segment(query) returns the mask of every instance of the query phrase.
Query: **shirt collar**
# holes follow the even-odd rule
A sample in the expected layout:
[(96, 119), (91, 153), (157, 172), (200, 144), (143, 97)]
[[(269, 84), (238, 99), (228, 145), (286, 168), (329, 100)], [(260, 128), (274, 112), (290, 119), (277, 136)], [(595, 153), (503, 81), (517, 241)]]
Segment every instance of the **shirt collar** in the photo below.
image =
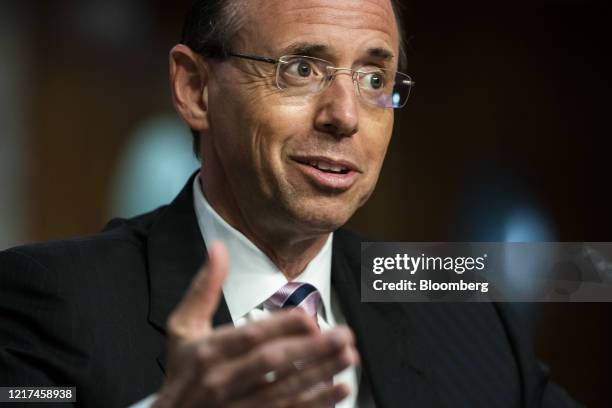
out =
[[(213, 241), (222, 241), (227, 247), (229, 258), (229, 272), (223, 287), (223, 293), (231, 316), (234, 323), (261, 304), (279, 289), (288, 282), (286, 278), (268, 257), (247, 238), (240, 232), (228, 224), (208, 203), (201, 189), (200, 179), (199, 175), (194, 178), (193, 188), (194, 206), (200, 230), (205, 243), (208, 247)], [(330, 233), (328, 238), (320, 251), (310, 262), (302, 273), (294, 280), (312, 284), (320, 293), (324, 309), (322, 317), (327, 321), (326, 313), (330, 313), (331, 259), (333, 234)]]

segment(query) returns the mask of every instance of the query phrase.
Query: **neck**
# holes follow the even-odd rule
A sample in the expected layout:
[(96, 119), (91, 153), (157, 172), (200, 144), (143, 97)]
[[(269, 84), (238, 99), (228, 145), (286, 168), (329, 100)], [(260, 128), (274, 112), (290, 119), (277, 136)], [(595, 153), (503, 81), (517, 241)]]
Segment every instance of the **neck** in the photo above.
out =
[(299, 276), (310, 262), (321, 250), (329, 236), (329, 232), (307, 235), (290, 228), (283, 228), (271, 220), (267, 222), (261, 222), (264, 217), (255, 217), (260, 221), (256, 224), (245, 214), (241, 210), (236, 199), (230, 192), (227, 185), (220, 185), (219, 180), (223, 180), (223, 177), (215, 177), (215, 173), (203, 167), (200, 176), (201, 188), (210, 206), (231, 226), (240, 232), (265, 254), (286, 277), (290, 281)]

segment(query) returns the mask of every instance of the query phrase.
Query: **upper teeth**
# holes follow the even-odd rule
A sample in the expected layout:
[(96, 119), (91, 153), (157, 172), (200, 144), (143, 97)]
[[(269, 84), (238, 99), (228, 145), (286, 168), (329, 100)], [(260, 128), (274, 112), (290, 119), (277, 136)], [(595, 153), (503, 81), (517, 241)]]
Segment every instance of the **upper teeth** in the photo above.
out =
[(347, 170), (345, 167), (331, 165), (324, 162), (311, 161), (309, 164), (314, 167), (316, 167), (320, 169), (321, 170), (328, 171), (339, 172)]

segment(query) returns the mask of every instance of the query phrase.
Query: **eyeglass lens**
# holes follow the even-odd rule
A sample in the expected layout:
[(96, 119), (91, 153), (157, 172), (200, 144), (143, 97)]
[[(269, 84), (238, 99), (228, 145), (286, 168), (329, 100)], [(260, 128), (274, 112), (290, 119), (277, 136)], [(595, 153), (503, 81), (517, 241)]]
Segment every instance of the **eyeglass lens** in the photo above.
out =
[[(347, 69), (340, 69), (332, 67), (330, 62), (318, 58), (302, 56), (286, 56), (279, 59), (276, 76), (277, 87), (285, 90), (291, 95), (304, 95), (317, 93), (323, 90), (331, 82), (338, 71), (347, 71)], [(368, 68), (362, 70), (352, 71), (353, 78), (357, 83), (360, 96), (369, 104), (383, 108), (400, 108), (406, 104), (413, 83), (408, 75), (390, 70), (375, 68)]]

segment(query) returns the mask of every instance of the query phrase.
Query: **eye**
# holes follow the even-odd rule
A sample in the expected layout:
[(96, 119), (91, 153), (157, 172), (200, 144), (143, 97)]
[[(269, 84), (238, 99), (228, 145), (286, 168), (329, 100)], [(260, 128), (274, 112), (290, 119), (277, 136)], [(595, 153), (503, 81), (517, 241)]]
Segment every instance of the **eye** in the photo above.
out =
[(385, 87), (385, 78), (383, 74), (379, 72), (373, 72), (365, 74), (362, 80), (362, 86), (369, 90), (379, 90)]
[(309, 64), (302, 62), (301, 61), (298, 65), (297, 70), (299, 76), (305, 77), (309, 76), (311, 72), (311, 68)]
[(316, 66), (312, 62), (305, 59), (298, 59), (289, 62), (286, 67), (285, 70), (286, 73), (294, 77), (305, 79), (310, 77), (314, 75), (318, 75), (318, 71)]

